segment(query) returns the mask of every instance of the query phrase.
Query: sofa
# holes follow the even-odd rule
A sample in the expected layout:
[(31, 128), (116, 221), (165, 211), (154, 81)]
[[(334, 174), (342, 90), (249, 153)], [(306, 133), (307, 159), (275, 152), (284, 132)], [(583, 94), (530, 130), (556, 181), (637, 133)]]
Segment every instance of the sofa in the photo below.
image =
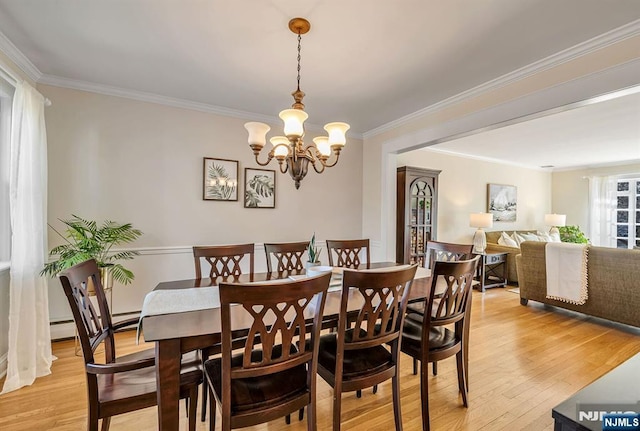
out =
[(640, 250), (619, 249), (606, 247), (588, 246), (588, 259), (587, 263), (588, 283), (588, 298), (585, 304), (581, 305), (571, 304), (546, 298), (546, 272), (545, 243), (526, 241), (521, 244), (521, 252), (516, 258), (519, 281), (521, 304), (526, 305), (531, 300), (605, 319), (633, 326), (640, 327)]
[(486, 250), (487, 253), (507, 253), (507, 279), (511, 284), (518, 283), (518, 276), (516, 266), (516, 257), (520, 252), (520, 248), (497, 244), (503, 231), (512, 236), (514, 232), (519, 233), (536, 233), (536, 230), (502, 231), (492, 231), (486, 232), (487, 245)]

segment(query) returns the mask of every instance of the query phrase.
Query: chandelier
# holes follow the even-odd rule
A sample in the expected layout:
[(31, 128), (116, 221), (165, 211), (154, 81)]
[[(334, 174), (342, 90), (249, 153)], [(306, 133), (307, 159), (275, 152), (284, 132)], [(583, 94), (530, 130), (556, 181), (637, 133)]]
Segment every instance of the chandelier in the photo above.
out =
[[(304, 111), (302, 100), (305, 94), (300, 88), (301, 35), (307, 33), (310, 29), (310, 24), (305, 18), (293, 18), (288, 25), (290, 30), (298, 35), (297, 62), (297, 88), (292, 94), (294, 101), (291, 109), (286, 109), (280, 112), (279, 117), (284, 121), (284, 136), (275, 136), (269, 139), (273, 146), (267, 156), (267, 160), (262, 163), (259, 159), (259, 155), (266, 143), (266, 135), (270, 128), (267, 124), (256, 122), (249, 122), (244, 125), (249, 134), (248, 143), (254, 154), (256, 162), (262, 166), (266, 166), (275, 158), (279, 164), (280, 171), (284, 173), (289, 172), (295, 183), (296, 190), (300, 185), (300, 181), (306, 176), (310, 163), (317, 173), (322, 173), (325, 169), (336, 165), (341, 151), (346, 142), (345, 134), (350, 126), (342, 122), (334, 122), (326, 124), (324, 128), (329, 136), (320, 136), (313, 139), (313, 144), (304, 147), (303, 138), (305, 134), (304, 127), (304, 121), (308, 118), (308, 114)], [(332, 152), (335, 156), (333, 161), (329, 162)]]

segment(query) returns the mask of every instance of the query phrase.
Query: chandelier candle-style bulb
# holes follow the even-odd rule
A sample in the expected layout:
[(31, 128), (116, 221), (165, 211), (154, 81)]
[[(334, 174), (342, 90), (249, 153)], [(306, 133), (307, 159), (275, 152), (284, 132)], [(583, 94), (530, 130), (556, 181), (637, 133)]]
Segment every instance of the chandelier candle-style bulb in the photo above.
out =
[(328, 141), (330, 146), (339, 145), (337, 146), (343, 147), (346, 143), (346, 132), (350, 127), (347, 123), (339, 122), (333, 122), (325, 125), (324, 128), (328, 133), (329, 135)]
[(294, 137), (298, 138), (304, 136), (304, 122), (308, 117), (307, 113), (299, 109), (287, 109), (279, 112), (279, 117), (283, 120), (284, 124), (284, 132), (285, 136), (290, 137)]

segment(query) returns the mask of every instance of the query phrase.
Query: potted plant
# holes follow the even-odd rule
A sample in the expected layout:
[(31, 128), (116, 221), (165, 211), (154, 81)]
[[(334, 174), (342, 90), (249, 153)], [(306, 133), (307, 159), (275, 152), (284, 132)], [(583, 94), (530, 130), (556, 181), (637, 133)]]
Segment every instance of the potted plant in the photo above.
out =
[(59, 220), (66, 225), (66, 230), (64, 235), (51, 226), (50, 227), (61, 237), (65, 239), (66, 243), (55, 247), (49, 252), (50, 257), (57, 257), (57, 259), (46, 263), (40, 274), (52, 276), (56, 275), (65, 269), (92, 258), (96, 260), (98, 266), (101, 270), (101, 276), (106, 290), (111, 289), (113, 279), (125, 285), (134, 280), (134, 274), (117, 261), (129, 260), (140, 253), (136, 251), (123, 251), (111, 253), (112, 246), (133, 242), (142, 235), (141, 231), (133, 228), (130, 223), (121, 224), (111, 221), (104, 221), (99, 227), (96, 222), (73, 215), (70, 220)]
[(319, 266), (321, 263), (319, 258), (320, 254), (321, 248), (316, 246), (315, 239), (315, 233), (314, 233), (309, 243), (307, 253), (308, 251), (308, 261), (306, 265), (307, 268), (315, 266)]
[(558, 227), (559, 232), (560, 236), (562, 242), (584, 244), (588, 244), (588, 239), (581, 230), (579, 226), (570, 225), (568, 226), (562, 226)]

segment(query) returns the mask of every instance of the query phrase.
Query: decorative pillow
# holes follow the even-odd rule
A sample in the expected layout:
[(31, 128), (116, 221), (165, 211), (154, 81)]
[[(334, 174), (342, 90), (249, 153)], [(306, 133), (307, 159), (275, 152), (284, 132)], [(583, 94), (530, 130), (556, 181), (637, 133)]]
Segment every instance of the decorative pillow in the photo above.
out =
[(502, 233), (498, 240), (498, 244), (506, 246), (517, 247), (519, 247), (517, 242), (506, 233), (507, 232), (502, 232)]
[(526, 241), (534, 241), (539, 242), (539, 239), (537, 235), (536, 234), (528, 233), (523, 233), (518, 235), (522, 236)]
[(551, 242), (561, 242), (560, 235), (561, 234), (557, 233), (554, 232), (549, 234), (551, 239)]
[(537, 234), (539, 241), (548, 242), (552, 242), (552, 239), (548, 233), (546, 233), (538, 231)]

